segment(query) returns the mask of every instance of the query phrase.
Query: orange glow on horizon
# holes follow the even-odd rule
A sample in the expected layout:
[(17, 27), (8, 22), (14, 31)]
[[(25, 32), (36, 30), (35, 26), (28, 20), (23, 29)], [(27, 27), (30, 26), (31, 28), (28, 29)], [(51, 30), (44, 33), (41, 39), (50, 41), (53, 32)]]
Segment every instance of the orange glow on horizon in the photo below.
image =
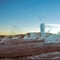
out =
[(25, 34), (26, 32), (14, 33), (2, 32), (0, 32), (0, 35), (14, 35), (21, 34)]

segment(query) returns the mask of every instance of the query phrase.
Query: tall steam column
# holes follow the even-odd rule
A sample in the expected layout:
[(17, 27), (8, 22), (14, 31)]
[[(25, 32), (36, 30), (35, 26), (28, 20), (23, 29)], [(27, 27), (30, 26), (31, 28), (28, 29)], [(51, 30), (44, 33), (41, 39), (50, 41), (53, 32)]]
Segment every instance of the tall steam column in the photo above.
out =
[(40, 25), (41, 37), (45, 37), (45, 24), (43, 23), (41, 24)]

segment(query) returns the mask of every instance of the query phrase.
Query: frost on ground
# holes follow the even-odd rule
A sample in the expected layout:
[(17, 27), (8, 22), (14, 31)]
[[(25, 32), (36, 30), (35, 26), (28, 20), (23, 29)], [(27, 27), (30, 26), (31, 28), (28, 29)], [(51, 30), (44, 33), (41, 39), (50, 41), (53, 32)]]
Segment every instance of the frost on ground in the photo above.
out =
[(52, 52), (42, 53), (38, 55), (29, 56), (23, 57), (10, 58), (4, 58), (0, 59), (1, 60), (60, 60), (60, 52), (56, 51), (58, 52)]
[(46, 53), (42, 53), (39, 55), (38, 55), (27, 57), (29, 59), (58, 59), (59, 58), (60, 60), (60, 52), (50, 52)]

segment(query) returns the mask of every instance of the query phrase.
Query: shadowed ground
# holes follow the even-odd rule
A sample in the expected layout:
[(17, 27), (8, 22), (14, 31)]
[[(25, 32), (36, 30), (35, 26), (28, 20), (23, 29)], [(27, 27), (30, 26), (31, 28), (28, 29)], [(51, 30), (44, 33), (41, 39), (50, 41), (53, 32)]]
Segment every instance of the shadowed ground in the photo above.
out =
[[(3, 44), (0, 44), (0, 60), (4, 60), (2, 58), (9, 60), (10, 59), (10, 60), (35, 60), (36, 59), (37, 60), (38, 59), (38, 60), (49, 60), (50, 59), (51, 60), (51, 57), (53, 59), (55, 57), (56, 57), (55, 60), (57, 59), (60, 59), (59, 56), (60, 56), (60, 53), (59, 54), (49, 54), (46, 57), (42, 57), (39, 55), (43, 53), (44, 55), (46, 55), (46, 53), (48, 53), (48, 52), (60, 52), (60, 44), (45, 44), (46, 43), (36, 42), (36, 41), (35, 42), (30, 42), (28, 43), (28, 41), (27, 42), (25, 41), (25, 42), (20, 42), (20, 44), (18, 43), (18, 44), (16, 43), (16, 44), (5, 44), (3, 43)], [(39, 56), (39, 57), (36, 58), (36, 56)], [(33, 58), (35, 56), (35, 58)], [(33, 56), (33, 57), (32, 56)]]

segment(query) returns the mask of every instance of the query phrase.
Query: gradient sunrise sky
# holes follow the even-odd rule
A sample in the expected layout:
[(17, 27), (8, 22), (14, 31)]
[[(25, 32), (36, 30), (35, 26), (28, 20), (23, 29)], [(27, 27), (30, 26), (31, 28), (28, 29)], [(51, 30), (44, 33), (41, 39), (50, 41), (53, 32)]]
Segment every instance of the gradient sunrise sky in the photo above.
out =
[[(21, 34), (19, 33), (33, 32), (39, 32), (40, 28), (39, 29), (40, 24), (42, 21), (43, 20), (44, 20), (45, 23), (52, 24), (60, 24), (60, 0), (0, 0), (0, 34), (12, 34), (13, 33), (14, 35), (14, 32), (18, 34), (18, 33)], [(41, 18), (42, 15), (44, 18), (45, 19), (42, 19)]]

